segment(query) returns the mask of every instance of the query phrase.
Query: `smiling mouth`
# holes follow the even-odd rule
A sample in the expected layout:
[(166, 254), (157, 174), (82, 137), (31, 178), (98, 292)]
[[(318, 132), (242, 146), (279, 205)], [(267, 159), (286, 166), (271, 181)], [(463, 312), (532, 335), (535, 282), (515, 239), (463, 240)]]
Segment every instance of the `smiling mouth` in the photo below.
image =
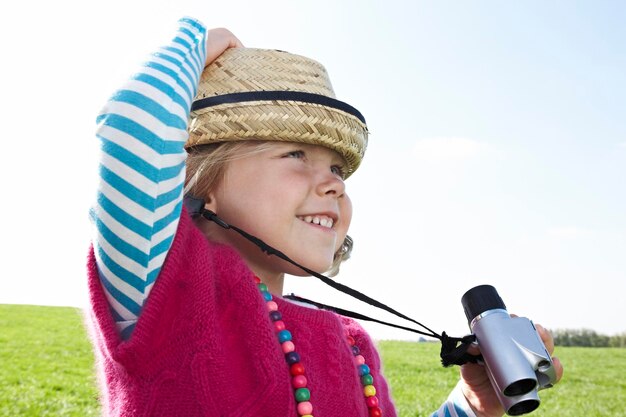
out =
[(306, 216), (298, 216), (298, 220), (299, 219), (307, 223), (321, 226), (330, 229), (332, 229), (334, 223), (333, 219), (327, 216), (323, 215), (314, 215), (312, 216), (308, 215)]

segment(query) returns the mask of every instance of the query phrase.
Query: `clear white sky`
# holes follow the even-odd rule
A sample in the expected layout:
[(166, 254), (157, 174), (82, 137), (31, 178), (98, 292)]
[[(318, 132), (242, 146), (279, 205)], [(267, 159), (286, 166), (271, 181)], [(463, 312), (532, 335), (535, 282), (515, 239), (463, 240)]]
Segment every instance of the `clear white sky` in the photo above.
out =
[[(97, 149), (93, 133), (96, 113), (112, 92), (154, 48), (170, 40), (177, 18), (187, 15), (197, 17), (210, 27), (223, 26), (232, 30), (246, 46), (281, 49), (311, 57), (325, 64), (339, 98), (352, 104), (365, 115), (372, 135), (364, 164), (347, 183), (355, 206), (352, 234), (356, 243), (353, 258), (345, 265), (338, 279), (441, 331), (459, 335), (468, 330), (459, 298), (475, 284), (494, 284), (511, 310), (552, 328), (590, 328), (609, 334), (626, 331), (626, 29), (626, 4), (619, 1), (321, 1), (135, 1), (65, 2), (13, 2), (13, 11), (0, 17), (2, 50), (2, 135), (5, 145), (1, 154), (0, 179), (4, 197), (0, 227), (4, 247), (0, 264), (0, 302), (83, 306), (85, 302), (84, 266), (90, 232), (87, 212), (94, 195)], [(290, 281), (287, 288), (307, 297), (352, 308), (382, 318), (390, 317), (349, 301), (311, 278)], [(391, 332), (378, 326), (367, 326), (374, 337), (411, 338), (410, 334)]]

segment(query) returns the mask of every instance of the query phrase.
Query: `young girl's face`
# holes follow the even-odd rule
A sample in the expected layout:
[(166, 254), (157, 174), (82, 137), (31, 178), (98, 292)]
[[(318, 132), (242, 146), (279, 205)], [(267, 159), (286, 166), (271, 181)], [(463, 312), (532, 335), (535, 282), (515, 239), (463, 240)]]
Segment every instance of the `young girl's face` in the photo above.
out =
[[(295, 261), (315, 271), (324, 272), (331, 266), (334, 255), (344, 241), (352, 216), (351, 202), (345, 192), (343, 177), (345, 162), (339, 154), (322, 146), (292, 143), (272, 142), (270, 147), (259, 152), (228, 162), (224, 177), (209, 197), (207, 206), (226, 221), (261, 239), (271, 246), (281, 251)], [(303, 271), (274, 256), (267, 256), (257, 247), (233, 232), (215, 228), (210, 238), (233, 245), (242, 255), (252, 270), (263, 279), (286, 273), (303, 276)]]

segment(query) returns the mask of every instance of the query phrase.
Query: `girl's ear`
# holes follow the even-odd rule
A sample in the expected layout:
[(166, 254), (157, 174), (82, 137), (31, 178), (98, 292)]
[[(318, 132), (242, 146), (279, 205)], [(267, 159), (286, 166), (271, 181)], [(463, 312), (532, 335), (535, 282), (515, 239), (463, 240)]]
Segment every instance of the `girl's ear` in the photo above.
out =
[(217, 205), (216, 201), (215, 194), (214, 192), (210, 192), (205, 198), (205, 203), (204, 208), (211, 211), (215, 213), (216, 211)]

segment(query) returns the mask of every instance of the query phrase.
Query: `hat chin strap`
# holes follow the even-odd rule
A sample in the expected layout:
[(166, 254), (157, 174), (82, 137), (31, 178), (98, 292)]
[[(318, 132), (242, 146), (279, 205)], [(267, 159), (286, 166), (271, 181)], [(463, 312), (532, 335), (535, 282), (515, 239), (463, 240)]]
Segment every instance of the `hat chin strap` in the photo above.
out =
[(219, 217), (212, 211), (204, 208), (204, 200), (189, 196), (185, 196), (184, 203), (192, 217), (201, 216), (225, 229), (233, 230), (257, 246), (266, 254), (276, 256), (299, 268), (337, 290), (375, 307), (386, 311), (398, 317), (416, 324), (426, 331), (423, 331), (375, 319), (352, 311), (330, 306), (293, 295), (284, 296), (285, 298), (308, 303), (323, 309), (332, 311), (345, 316), (367, 321), (375, 322), (380, 324), (435, 338), (441, 341), (442, 345), (440, 355), (443, 366), (460, 365), (470, 362), (475, 363), (482, 357), (468, 354), (467, 349), (476, 339), (472, 333), (461, 338), (447, 336), (445, 331), (440, 335), (421, 323), (366, 295), (343, 284), (339, 283), (292, 260), (282, 252), (270, 246), (260, 239), (233, 225), (229, 224)]

